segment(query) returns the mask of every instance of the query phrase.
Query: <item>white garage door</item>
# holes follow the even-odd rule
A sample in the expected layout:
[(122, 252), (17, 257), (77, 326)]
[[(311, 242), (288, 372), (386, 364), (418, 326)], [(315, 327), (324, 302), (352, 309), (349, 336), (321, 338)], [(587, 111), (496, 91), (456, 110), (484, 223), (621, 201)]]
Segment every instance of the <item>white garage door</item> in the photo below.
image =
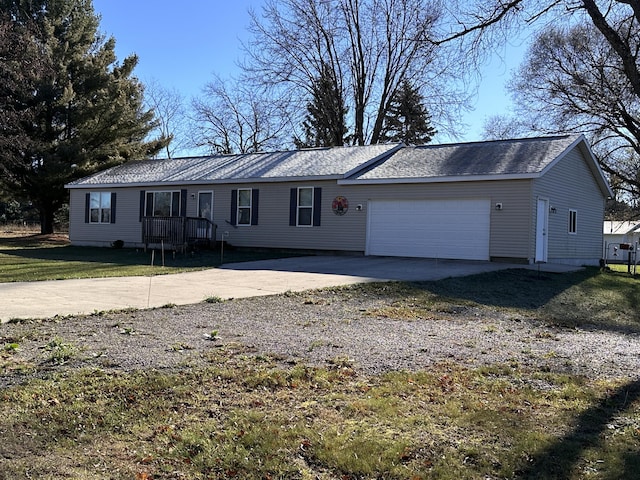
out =
[(471, 200), (375, 200), (368, 203), (367, 247), (366, 254), (371, 255), (480, 260), (489, 260), (490, 199), (475, 199)]

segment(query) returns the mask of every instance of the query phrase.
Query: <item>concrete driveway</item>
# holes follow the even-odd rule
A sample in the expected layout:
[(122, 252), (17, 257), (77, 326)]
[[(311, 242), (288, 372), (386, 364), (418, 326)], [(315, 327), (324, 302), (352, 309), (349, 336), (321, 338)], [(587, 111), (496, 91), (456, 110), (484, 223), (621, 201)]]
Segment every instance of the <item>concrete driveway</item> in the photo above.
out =
[[(209, 297), (218, 297), (224, 299), (266, 295), (366, 282), (435, 280), (511, 268), (522, 268), (527, 266), (496, 263), (388, 257), (310, 256), (232, 264), (227, 264), (220, 268), (172, 275), (86, 279), (15, 283), (0, 283), (0, 321), (22, 318), (46, 318), (58, 315), (86, 314), (101, 311), (130, 308), (151, 308), (171, 304), (177, 305), (199, 303)], [(578, 268), (547, 264), (540, 267), (545, 271), (566, 272)]]

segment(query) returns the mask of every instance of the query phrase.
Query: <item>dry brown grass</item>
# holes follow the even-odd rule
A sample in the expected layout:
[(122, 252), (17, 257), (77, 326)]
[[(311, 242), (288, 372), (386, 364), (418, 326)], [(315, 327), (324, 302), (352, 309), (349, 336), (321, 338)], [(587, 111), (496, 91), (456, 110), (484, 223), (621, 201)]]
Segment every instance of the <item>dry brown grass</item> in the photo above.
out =
[(17, 248), (22, 246), (26, 248), (34, 246), (59, 245), (65, 245), (69, 244), (69, 239), (68, 232), (56, 232), (52, 234), (41, 234), (39, 225), (4, 224), (6, 225), (0, 225), (0, 239), (6, 240), (2, 243), (8, 243)]

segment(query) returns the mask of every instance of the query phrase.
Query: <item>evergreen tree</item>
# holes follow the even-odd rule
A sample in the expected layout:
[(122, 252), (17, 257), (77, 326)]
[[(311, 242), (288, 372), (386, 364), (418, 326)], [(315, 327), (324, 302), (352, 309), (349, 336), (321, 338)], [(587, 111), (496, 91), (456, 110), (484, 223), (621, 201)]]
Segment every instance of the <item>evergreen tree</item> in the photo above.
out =
[(408, 145), (419, 145), (429, 143), (437, 132), (431, 123), (431, 118), (423, 102), (423, 97), (407, 80), (403, 80), (400, 87), (391, 100), (387, 114), (385, 115), (383, 133), (381, 137), (381, 142), (402, 142)]
[[(116, 61), (114, 38), (107, 39), (98, 32), (99, 20), (94, 11), (91, 0), (0, 0), (1, 23), (0, 48), (3, 64), (0, 70), (0, 106), (3, 112), (11, 113), (2, 129), (9, 132), (10, 143), (0, 147), (0, 182), (4, 190), (16, 198), (29, 200), (39, 209), (42, 233), (52, 233), (55, 212), (67, 201), (66, 183), (130, 159), (147, 157), (160, 150), (168, 141), (163, 138), (149, 142), (143, 140), (155, 124), (153, 112), (143, 108), (143, 87), (131, 74), (138, 61), (136, 56), (127, 57), (121, 64)], [(7, 50), (14, 43), (22, 46), (21, 55), (17, 57)]]
[(345, 123), (345, 116), (347, 112), (339, 83), (334, 73), (328, 65), (324, 64), (322, 68), (320, 77), (316, 79), (312, 87), (312, 99), (307, 106), (307, 114), (303, 124), (305, 139), (301, 140), (297, 138), (293, 141), (298, 148), (337, 146), (343, 146), (346, 141), (345, 137), (347, 130)]

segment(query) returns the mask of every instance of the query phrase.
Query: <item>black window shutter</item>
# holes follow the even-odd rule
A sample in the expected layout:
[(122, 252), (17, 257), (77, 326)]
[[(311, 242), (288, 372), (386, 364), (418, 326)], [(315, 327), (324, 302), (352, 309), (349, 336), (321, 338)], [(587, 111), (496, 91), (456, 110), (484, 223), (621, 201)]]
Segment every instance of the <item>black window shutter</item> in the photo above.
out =
[(182, 188), (181, 192), (180, 215), (182, 217), (186, 217), (187, 207), (187, 190)]
[(116, 193), (114, 192), (115, 193), (111, 193), (111, 219), (110, 223), (115, 224), (116, 222)]
[(86, 193), (85, 198), (85, 223), (89, 223), (90, 215), (90, 193)]
[(144, 218), (145, 210), (145, 203), (146, 193), (144, 190), (140, 190), (140, 201), (139, 216), (139, 220), (141, 223), (143, 216)]
[(314, 198), (313, 221), (313, 226), (320, 226), (321, 222), (321, 206), (322, 188), (314, 188)]
[(252, 196), (251, 225), (258, 225), (259, 195), (259, 189), (252, 189)]
[(291, 188), (290, 193), (290, 213), (289, 226), (296, 226), (297, 211), (297, 188)]
[(235, 189), (231, 191), (231, 202), (230, 217), (230, 221), (231, 225), (236, 225), (237, 223), (237, 203), (238, 191)]

